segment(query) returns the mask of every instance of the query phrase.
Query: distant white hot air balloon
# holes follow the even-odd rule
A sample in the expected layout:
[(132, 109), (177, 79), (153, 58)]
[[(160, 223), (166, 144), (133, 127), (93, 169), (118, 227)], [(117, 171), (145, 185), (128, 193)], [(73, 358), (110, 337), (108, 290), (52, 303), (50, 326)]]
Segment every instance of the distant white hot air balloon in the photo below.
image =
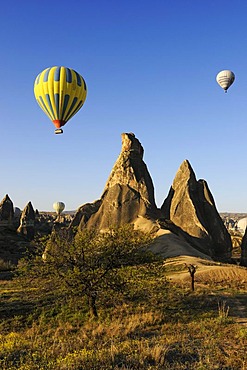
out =
[(53, 208), (56, 212), (58, 215), (59, 217), (60, 215), (65, 208), (65, 204), (62, 202), (56, 202), (54, 203), (53, 204)]
[(225, 94), (226, 93), (228, 89), (233, 83), (235, 79), (235, 76), (233, 72), (229, 70), (223, 70), (217, 74), (216, 79), (217, 83), (219, 84), (221, 88), (225, 90)]

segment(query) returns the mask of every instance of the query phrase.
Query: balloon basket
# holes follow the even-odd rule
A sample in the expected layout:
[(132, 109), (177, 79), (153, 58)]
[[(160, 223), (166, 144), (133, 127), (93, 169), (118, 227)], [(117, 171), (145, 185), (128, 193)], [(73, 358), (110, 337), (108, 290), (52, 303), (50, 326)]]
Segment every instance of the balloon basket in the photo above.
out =
[(61, 129), (56, 129), (55, 132), (55, 134), (62, 134), (63, 132), (63, 130)]

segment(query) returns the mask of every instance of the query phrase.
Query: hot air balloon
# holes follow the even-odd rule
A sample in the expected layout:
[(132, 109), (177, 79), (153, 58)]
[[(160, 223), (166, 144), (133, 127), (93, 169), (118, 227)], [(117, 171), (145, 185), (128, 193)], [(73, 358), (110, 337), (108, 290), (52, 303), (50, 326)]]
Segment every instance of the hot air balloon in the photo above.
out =
[(233, 83), (235, 79), (235, 76), (233, 72), (229, 70), (223, 70), (217, 74), (216, 79), (217, 83), (225, 90), (225, 94), (226, 93), (228, 89)]
[(61, 127), (65, 125), (71, 117), (77, 113), (83, 105), (86, 99), (87, 91), (86, 83), (81, 75), (72, 69), (61, 66), (53, 66), (55, 67), (48, 68), (43, 71), (36, 77), (34, 85), (34, 95), (40, 107), (52, 121), (56, 128), (55, 133), (58, 134), (63, 133)]
[(59, 217), (60, 215), (65, 208), (65, 204), (62, 202), (57, 202), (53, 203), (53, 208), (56, 212)]

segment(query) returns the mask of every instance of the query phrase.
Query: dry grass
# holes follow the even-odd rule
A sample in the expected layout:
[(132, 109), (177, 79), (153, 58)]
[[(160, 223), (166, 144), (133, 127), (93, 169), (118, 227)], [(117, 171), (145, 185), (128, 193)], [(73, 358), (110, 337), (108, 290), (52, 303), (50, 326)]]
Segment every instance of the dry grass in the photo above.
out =
[[(221, 281), (226, 278), (219, 264), (219, 275), (215, 275), (217, 270), (208, 270), (207, 283), (204, 285), (206, 277), (197, 280), (195, 292), (191, 292), (187, 280), (175, 279), (165, 284), (165, 275), (174, 276), (178, 273), (188, 274), (182, 266), (164, 271), (157, 269), (150, 275), (150, 269), (134, 268), (131, 272), (133, 286), (126, 296), (120, 298), (116, 296), (108, 296), (102, 297), (98, 321), (88, 318), (83, 302), (64, 302), (59, 306), (54, 298), (42, 296), (29, 289), (24, 292), (21, 287), (17, 287), (14, 281), (4, 282), (0, 285), (2, 296), (0, 307), (2, 316), (0, 342), (0, 368), (4, 370), (52, 370), (97, 370), (168, 369), (187, 370), (191, 369), (202, 370), (214, 369), (229, 370), (247, 370), (247, 329), (230, 316), (235, 297), (233, 291), (239, 283), (239, 279), (229, 287)], [(246, 273), (246, 269), (239, 269), (234, 266), (228, 271), (230, 279), (236, 279), (235, 269)], [(247, 291), (243, 283), (238, 298), (245, 300)]]
[(247, 333), (230, 324), (224, 324), (220, 321), (211, 319), (197, 324), (193, 323), (186, 324), (178, 323), (172, 325), (168, 323), (157, 325), (156, 320), (161, 320), (158, 313), (156, 319), (152, 312), (144, 314), (136, 315), (108, 324), (91, 322), (76, 330), (72, 325), (63, 325), (55, 328), (39, 325), (34, 325), (29, 329), (20, 333), (11, 333), (0, 339), (0, 349), (3, 356), (1, 364), (3, 369), (18, 369), (22, 370), (33, 369), (64, 369), (68, 370), (77, 369), (219, 369), (246, 369), (245, 365), (247, 360), (245, 349)]

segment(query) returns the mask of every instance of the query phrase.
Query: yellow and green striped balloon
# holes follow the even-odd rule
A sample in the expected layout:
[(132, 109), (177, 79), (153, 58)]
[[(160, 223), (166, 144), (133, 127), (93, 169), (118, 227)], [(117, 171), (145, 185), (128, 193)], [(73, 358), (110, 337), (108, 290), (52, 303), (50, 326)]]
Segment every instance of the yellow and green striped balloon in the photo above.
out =
[(81, 75), (72, 69), (61, 66), (53, 66), (55, 67), (48, 68), (43, 71), (36, 77), (34, 85), (34, 94), (37, 101), (41, 108), (51, 120), (57, 129), (59, 129), (66, 124), (70, 118), (78, 112), (85, 102), (87, 91), (86, 83)]

